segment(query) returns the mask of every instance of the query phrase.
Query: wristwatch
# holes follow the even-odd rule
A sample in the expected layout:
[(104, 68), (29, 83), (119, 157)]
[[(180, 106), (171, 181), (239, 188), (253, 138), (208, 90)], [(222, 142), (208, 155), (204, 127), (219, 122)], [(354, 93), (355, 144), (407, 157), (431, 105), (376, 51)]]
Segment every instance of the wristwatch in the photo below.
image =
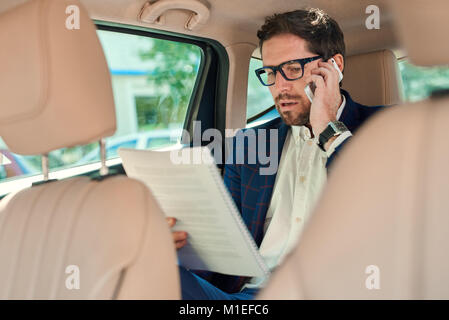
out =
[(329, 122), (327, 127), (326, 128), (319, 136), (318, 146), (324, 151), (325, 151), (324, 146), (328, 141), (331, 137), (338, 135), (346, 131), (348, 131), (348, 129), (343, 122), (339, 121), (331, 121), (333, 122)]

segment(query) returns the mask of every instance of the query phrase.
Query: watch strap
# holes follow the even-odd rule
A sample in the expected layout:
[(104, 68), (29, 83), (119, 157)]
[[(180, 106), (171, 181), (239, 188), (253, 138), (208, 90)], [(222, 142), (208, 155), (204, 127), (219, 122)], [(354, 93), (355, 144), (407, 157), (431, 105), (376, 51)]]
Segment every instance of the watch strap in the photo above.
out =
[(340, 121), (332, 121), (334, 122), (330, 122), (323, 132), (319, 135), (318, 144), (321, 150), (325, 151), (324, 145), (328, 142), (330, 138), (334, 136), (342, 133), (348, 130), (344, 123)]

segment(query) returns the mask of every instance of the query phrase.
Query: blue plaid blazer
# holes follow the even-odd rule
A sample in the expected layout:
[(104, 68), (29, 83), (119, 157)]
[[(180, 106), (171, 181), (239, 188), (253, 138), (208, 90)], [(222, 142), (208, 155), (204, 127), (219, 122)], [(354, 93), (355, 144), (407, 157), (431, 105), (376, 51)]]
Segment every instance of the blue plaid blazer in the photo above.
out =
[[(252, 152), (257, 152), (260, 146), (256, 142), (256, 145), (248, 145), (248, 141), (242, 146), (236, 146), (236, 140), (234, 136), (233, 145), (232, 164), (226, 164), (224, 174), (224, 182), (231, 194), (235, 202), (250, 233), (253, 237), (257, 245), (260, 247), (263, 237), (263, 227), (267, 211), (271, 200), (276, 174), (268, 175), (261, 175), (259, 169), (263, 167), (268, 167), (269, 164), (263, 165), (257, 161), (255, 164), (249, 164), (253, 161), (248, 161), (248, 155)], [(341, 90), (346, 99), (346, 104), (340, 119), (353, 134), (363, 123), (367, 119), (373, 114), (384, 107), (382, 106), (368, 107), (354, 102), (346, 91)], [(278, 131), (276, 154), (271, 157), (276, 156), (279, 164), (283, 147), (288, 131), (290, 127), (284, 124), (280, 117), (252, 129), (244, 129), (241, 131), (253, 130), (257, 139), (259, 133), (258, 129), (268, 129), (266, 136), (265, 154), (269, 154), (270, 146), (273, 142), (270, 139), (269, 129), (274, 129)], [(238, 292), (244, 284), (249, 278), (224, 275), (216, 273), (196, 271), (196, 273), (224, 291), (230, 293)], [(326, 166), (329, 169), (331, 163), (336, 158), (343, 147), (352, 138), (348, 138), (339, 146), (328, 160)], [(245, 155), (243, 164), (236, 164), (236, 156), (238, 152), (242, 152), (241, 148), (244, 148), (243, 153)]]

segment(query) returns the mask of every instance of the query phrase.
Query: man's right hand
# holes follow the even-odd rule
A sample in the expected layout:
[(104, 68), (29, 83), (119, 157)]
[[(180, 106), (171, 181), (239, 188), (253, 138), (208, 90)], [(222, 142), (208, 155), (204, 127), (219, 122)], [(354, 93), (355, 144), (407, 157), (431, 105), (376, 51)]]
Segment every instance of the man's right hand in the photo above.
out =
[[(173, 240), (175, 245), (176, 249), (179, 249), (186, 245), (187, 241), (187, 232), (183, 231), (172, 231)], [(176, 223), (176, 218), (171, 217), (167, 217), (166, 219), (170, 228), (172, 228)]]

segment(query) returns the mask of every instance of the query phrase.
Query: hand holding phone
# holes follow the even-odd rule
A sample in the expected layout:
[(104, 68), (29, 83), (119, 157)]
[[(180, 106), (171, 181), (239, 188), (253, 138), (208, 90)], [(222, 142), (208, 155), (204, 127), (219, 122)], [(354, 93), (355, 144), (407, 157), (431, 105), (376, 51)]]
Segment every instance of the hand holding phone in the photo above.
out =
[[(316, 88), (315, 84), (312, 82), (307, 85), (306, 84), (305, 90), (304, 88), (306, 94), (310, 101), (311, 102), (312, 102), (314, 97), (314, 93)], [(339, 76), (339, 82), (341, 82), (343, 78), (343, 75), (340, 70), (338, 66), (333, 58), (330, 59), (330, 60), (333, 65), (338, 72)]]

